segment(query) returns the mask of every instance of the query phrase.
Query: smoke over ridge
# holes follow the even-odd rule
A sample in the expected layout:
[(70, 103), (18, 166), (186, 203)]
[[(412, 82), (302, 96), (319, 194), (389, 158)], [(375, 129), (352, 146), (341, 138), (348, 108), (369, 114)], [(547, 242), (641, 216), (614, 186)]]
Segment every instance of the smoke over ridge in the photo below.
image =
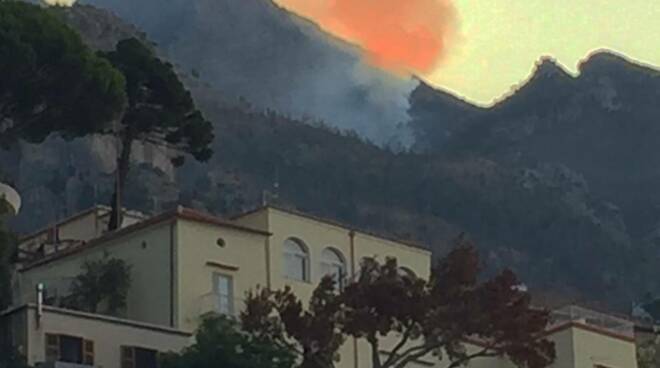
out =
[(448, 0), (275, 0), (282, 6), (316, 22), (325, 30), (341, 38), (359, 45), (364, 49), (366, 59), (372, 64), (392, 71), (419, 74), (431, 73), (445, 54), (456, 32), (457, 13), (452, 3)]
[(358, 48), (328, 34), (311, 22), (279, 7), (269, 0), (78, 0), (80, 2), (108, 9), (141, 28), (168, 59), (189, 73), (199, 75), (199, 80), (220, 91), (230, 99), (243, 97), (257, 107), (273, 109), (293, 117), (320, 120), (334, 127), (353, 130), (379, 144), (394, 142), (406, 144), (407, 131), (399, 128), (401, 123), (407, 123), (408, 96), (417, 83), (409, 78), (391, 74), (365, 63)]

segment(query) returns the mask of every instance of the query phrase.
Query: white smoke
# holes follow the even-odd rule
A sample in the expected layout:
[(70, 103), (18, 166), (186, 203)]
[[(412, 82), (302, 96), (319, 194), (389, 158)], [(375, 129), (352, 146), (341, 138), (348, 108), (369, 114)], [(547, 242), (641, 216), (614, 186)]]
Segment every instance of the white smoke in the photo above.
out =
[(77, 1), (75, 0), (43, 0), (44, 2), (45, 3), (52, 6), (71, 6)]

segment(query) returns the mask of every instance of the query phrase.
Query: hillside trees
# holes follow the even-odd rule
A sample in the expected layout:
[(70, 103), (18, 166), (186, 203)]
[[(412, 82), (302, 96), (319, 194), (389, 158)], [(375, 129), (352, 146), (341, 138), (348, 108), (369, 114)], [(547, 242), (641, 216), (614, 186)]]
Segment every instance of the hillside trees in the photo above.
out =
[[(118, 168), (117, 183), (112, 203), (113, 211), (109, 225), (110, 231), (118, 228), (121, 223), (121, 213), (118, 209), (130, 165), (131, 149), (134, 142), (141, 141), (192, 155), (196, 160), (205, 161), (212, 156), (210, 145), (214, 138), (212, 126), (197, 109), (191, 96), (177, 76), (172, 65), (159, 59), (152, 50), (135, 38), (119, 41), (115, 51), (100, 53), (123, 73), (126, 79), (126, 94), (128, 98), (128, 105), (116, 132), (121, 143), (121, 149), (117, 161)], [(183, 161), (183, 154), (172, 161), (179, 166)]]
[(474, 248), (470, 244), (462, 243), (437, 264), (429, 281), (401, 272), (395, 259), (389, 258), (383, 265), (372, 259), (365, 260), (356, 279), (339, 292), (335, 291), (330, 278), (325, 278), (316, 290), (306, 311), (290, 289), (272, 292), (262, 291), (249, 296), (241, 319), (246, 330), (282, 346), (296, 342), (292, 349), (299, 354), (305, 368), (328, 368), (333, 366), (333, 360), (344, 338), (352, 337), (366, 341), (371, 348), (372, 368), (403, 368), (416, 361), (433, 356), (441, 358), (452, 368), (462, 366), (474, 359), (485, 357), (506, 357), (518, 365), (533, 368), (545, 367), (554, 360), (554, 345), (541, 336), (549, 321), (549, 312), (531, 308), (529, 294), (519, 287), (520, 283), (511, 271), (505, 271), (486, 281), (478, 282), (479, 259)]
[(48, 10), (22, 1), (0, 1), (0, 89), (0, 145), (6, 147), (20, 139), (39, 143), (52, 133), (59, 133), (65, 138), (72, 138), (107, 130), (109, 122), (118, 117), (125, 104), (125, 86), (123, 76), (105, 60), (97, 56), (84, 45), (79, 35)]

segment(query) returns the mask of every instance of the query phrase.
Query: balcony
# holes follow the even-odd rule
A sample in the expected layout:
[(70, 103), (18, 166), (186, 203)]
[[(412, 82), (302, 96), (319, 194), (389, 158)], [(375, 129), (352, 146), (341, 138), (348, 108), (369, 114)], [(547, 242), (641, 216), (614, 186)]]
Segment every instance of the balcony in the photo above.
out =
[(578, 323), (621, 336), (631, 338), (635, 338), (634, 329), (634, 323), (626, 319), (617, 317), (576, 306), (567, 306), (552, 312), (552, 323), (550, 328), (570, 322)]
[(200, 297), (198, 301), (198, 315), (202, 316), (210, 314), (216, 314), (236, 317), (242, 308), (244, 300), (239, 298), (232, 298), (216, 293), (209, 293)]

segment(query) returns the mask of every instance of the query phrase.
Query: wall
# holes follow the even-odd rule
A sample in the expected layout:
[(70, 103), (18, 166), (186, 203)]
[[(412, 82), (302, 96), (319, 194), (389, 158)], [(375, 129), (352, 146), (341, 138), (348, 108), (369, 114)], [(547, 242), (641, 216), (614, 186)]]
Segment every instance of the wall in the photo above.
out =
[[(578, 327), (572, 327), (573, 348), (575, 353), (575, 364), (574, 368), (593, 368), (597, 365), (609, 368), (637, 368), (636, 353), (636, 347), (633, 340), (626, 340), (609, 336)], [(556, 365), (557, 368), (562, 366)]]
[[(99, 225), (97, 219), (97, 208), (82, 212), (65, 220), (57, 226), (60, 241), (65, 243), (70, 240), (81, 241), (88, 241), (100, 236)], [(42, 244), (49, 243), (48, 238), (49, 229), (45, 229), (27, 238), (18, 246), (22, 249), (27, 250), (32, 252), (36, 252)], [(47, 255), (54, 249), (45, 249)]]
[(105, 368), (120, 368), (120, 346), (131, 346), (152, 349), (162, 352), (179, 351), (191, 343), (191, 334), (167, 328), (108, 317), (45, 307), (44, 312), (39, 324), (37, 324), (35, 307), (31, 306), (19, 312), (28, 320), (27, 329), (27, 351), (28, 363), (32, 365), (45, 360), (45, 334), (50, 333), (74, 336), (94, 341), (95, 357), (95, 366)]
[(565, 328), (567, 329), (560, 330), (548, 336), (548, 339), (555, 344), (556, 359), (550, 367), (551, 368), (556, 368), (575, 367), (575, 355), (576, 351), (574, 349), (573, 328)]
[[(185, 329), (194, 329), (199, 321), (199, 315), (207, 310), (209, 303), (201, 298), (213, 291), (213, 273), (220, 273), (233, 277), (234, 287), (235, 311), (240, 311), (243, 305), (245, 293), (259, 286), (267, 286), (267, 263), (266, 256), (267, 236), (259, 234), (207, 224), (183, 220), (178, 220), (176, 229), (177, 249), (177, 272), (178, 308), (176, 313), (179, 327)], [(218, 238), (222, 238), (225, 244), (222, 248), (217, 244)]]
[[(364, 257), (373, 257), (382, 262), (388, 256), (396, 257), (401, 266), (411, 269), (420, 277), (428, 277), (430, 272), (431, 252), (356, 231), (331, 223), (273, 208), (266, 208), (236, 220), (243, 225), (259, 227), (274, 234), (268, 239), (270, 254), (272, 289), (280, 289), (289, 285), (302, 300), (308, 300), (316, 286), (323, 276), (320, 265), (321, 253), (328, 246), (339, 252), (346, 263), (348, 275), (352, 277), (359, 268), (360, 260)], [(283, 261), (283, 243), (288, 238), (300, 239), (308, 249), (310, 258), (310, 277), (309, 282), (288, 279), (284, 276)], [(342, 360), (335, 367), (340, 368), (359, 367), (369, 368), (371, 364), (370, 350), (366, 342), (349, 339), (339, 351)], [(386, 346), (394, 342), (386, 342)]]
[[(58, 237), (61, 243), (58, 246), (60, 250), (65, 248), (72, 241), (83, 241), (88, 242), (103, 235), (107, 230), (110, 214), (110, 208), (103, 206), (97, 206), (79, 213), (61, 221), (57, 225)], [(43, 229), (29, 237), (19, 245), (20, 248), (34, 252), (43, 244), (48, 242), (48, 234), (50, 229)], [(122, 223), (122, 228), (132, 225), (144, 219), (144, 215), (131, 211), (125, 211)], [(52, 246), (46, 249), (46, 254), (51, 254), (54, 249)]]
[(170, 326), (170, 222), (164, 222), (117, 237), (67, 256), (18, 273), (18, 282), (19, 302), (35, 302), (35, 289), (36, 283), (43, 282), (47, 289), (53, 284), (59, 285), (68, 284), (77, 275), (81, 273), (81, 266), (87, 260), (94, 260), (102, 258), (106, 252), (112, 257), (125, 260), (131, 267), (131, 275), (132, 281), (128, 296), (128, 303), (125, 316), (130, 319)]

